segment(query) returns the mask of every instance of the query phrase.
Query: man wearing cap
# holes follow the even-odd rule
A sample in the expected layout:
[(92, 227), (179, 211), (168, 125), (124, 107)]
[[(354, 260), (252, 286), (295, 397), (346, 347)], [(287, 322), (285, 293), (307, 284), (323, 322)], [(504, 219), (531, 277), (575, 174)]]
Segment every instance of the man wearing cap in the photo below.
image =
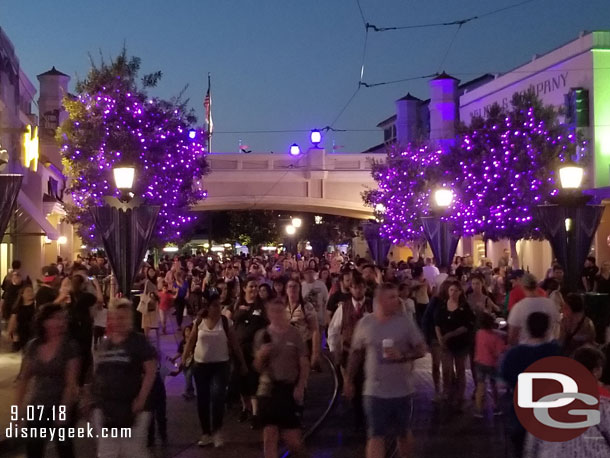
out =
[(61, 281), (57, 267), (53, 265), (43, 267), (42, 272), (42, 281), (36, 293), (35, 302), (39, 306), (56, 301), (55, 300), (59, 294), (59, 288)]
[(557, 336), (557, 330), (560, 319), (558, 308), (552, 300), (540, 295), (538, 291), (537, 280), (531, 273), (524, 273), (520, 281), (525, 297), (518, 302), (509, 312), (508, 321), (509, 330), (508, 341), (509, 345), (527, 344), (531, 337), (526, 325), (529, 315), (535, 312), (541, 312), (547, 314), (549, 318), (550, 325), (545, 337), (545, 341), (553, 341)]
[[(522, 278), (526, 273), (522, 270), (518, 269), (513, 271), (509, 275), (509, 280), (513, 280), (514, 283), (509, 295), (508, 308), (509, 311), (521, 300), (527, 296), (523, 287), (523, 282)], [(545, 292), (541, 287), (537, 287), (535, 291), (537, 296), (542, 297), (547, 297)]]

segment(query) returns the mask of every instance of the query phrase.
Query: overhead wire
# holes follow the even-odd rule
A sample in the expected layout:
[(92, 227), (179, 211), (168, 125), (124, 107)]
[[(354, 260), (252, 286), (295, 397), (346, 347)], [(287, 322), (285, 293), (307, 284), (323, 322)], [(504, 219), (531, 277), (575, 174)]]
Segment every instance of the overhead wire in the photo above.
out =
[(463, 25), (463, 23), (460, 23), (456, 29), (444, 55), (439, 65), (437, 73), (440, 73), (450, 52), (457, 37), (457, 36)]
[(381, 27), (368, 23), (365, 24), (366, 28), (376, 32), (380, 32), (404, 30), (422, 28), (426, 28), (461, 25), (508, 10), (519, 7), (525, 4), (531, 3), (537, 0), (525, 0), (520, 2), (496, 9), (480, 14), (457, 20), (442, 22), (415, 24), (400, 26)]
[[(327, 126), (322, 130), (331, 131), (339, 131), (334, 129), (334, 125), (340, 118), (355, 98), (361, 88), (361, 84), (364, 74), (364, 68), (365, 64), (368, 38), (368, 33), (367, 22), (359, 0), (356, 0), (356, 4), (365, 29), (365, 35), (360, 72), (360, 79), (358, 85), (346, 103), (328, 126)], [(263, 196), (252, 204), (251, 210), (253, 209), (265, 198), (270, 194), (273, 190), (285, 177), (291, 169), (287, 169), (280, 177), (267, 191)], [(294, 165), (297, 166), (304, 156), (299, 157)]]

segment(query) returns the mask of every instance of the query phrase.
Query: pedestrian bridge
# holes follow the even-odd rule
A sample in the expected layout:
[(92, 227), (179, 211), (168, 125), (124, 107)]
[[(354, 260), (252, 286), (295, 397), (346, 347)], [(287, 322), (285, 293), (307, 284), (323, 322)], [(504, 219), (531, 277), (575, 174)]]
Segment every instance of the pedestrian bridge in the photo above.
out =
[(211, 172), (203, 180), (203, 185), (209, 196), (191, 209), (197, 211), (228, 210), (281, 210), (331, 214), (364, 219), (370, 218), (373, 212), (371, 208), (364, 205), (362, 198), (362, 191), (376, 188), (376, 184), (371, 175), (372, 161), (385, 160), (385, 154), (328, 153), (323, 149), (312, 148), (298, 156), (292, 156), (288, 154), (260, 153), (210, 153), (207, 157)]

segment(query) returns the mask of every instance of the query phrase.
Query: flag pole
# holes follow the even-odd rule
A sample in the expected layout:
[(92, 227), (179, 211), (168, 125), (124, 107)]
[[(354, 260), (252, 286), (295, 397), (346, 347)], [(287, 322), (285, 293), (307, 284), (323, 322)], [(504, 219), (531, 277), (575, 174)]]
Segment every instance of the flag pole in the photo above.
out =
[(211, 75), (208, 71), (208, 88), (206, 98), (208, 105), (206, 111), (207, 133), (207, 145), (208, 153), (212, 153), (212, 123), (211, 108), (212, 110), (211, 103)]

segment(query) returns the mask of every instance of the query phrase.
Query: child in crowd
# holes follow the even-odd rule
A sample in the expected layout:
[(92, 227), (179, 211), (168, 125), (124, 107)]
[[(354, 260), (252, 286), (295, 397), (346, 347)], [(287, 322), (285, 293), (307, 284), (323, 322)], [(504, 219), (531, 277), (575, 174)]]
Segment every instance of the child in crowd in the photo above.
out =
[[(193, 362), (192, 357), (187, 361), (181, 361), (180, 363), (185, 379), (185, 391), (183, 394), (184, 399), (191, 399), (195, 397), (194, 391), (193, 380), (192, 365)], [(177, 353), (169, 360), (175, 364), (177, 360), (181, 358), (184, 350), (184, 347), (188, 341), (192, 329), (192, 325), (187, 325), (182, 332), (182, 339), (178, 346)]]
[(155, 428), (158, 432), (163, 445), (167, 445), (167, 416), (166, 412), (167, 400), (167, 396), (165, 386), (165, 378), (168, 376), (175, 376), (180, 373), (171, 363), (171, 358), (161, 355), (158, 361), (154, 382), (148, 398), (148, 402), (151, 413), (151, 419), (148, 432), (148, 439), (147, 443), (148, 447), (152, 447), (155, 442)]
[(105, 335), (107, 322), (107, 314), (108, 312), (107, 307), (104, 303), (98, 302), (95, 306), (93, 311), (94, 327), (93, 332), (94, 346), (94, 350), (97, 350), (98, 345)]
[(167, 334), (166, 326), (167, 322), (167, 317), (171, 308), (172, 308), (174, 299), (176, 297), (176, 293), (169, 290), (169, 284), (165, 281), (163, 281), (161, 291), (158, 293), (159, 297), (159, 312), (161, 325), (163, 334)]
[(494, 415), (500, 415), (501, 411), (498, 407), (498, 393), (496, 384), (497, 372), (500, 357), (506, 348), (506, 335), (495, 329), (495, 320), (492, 314), (484, 313), (479, 315), (479, 329), (475, 336), (475, 354), (474, 361), (476, 365), (477, 375), (477, 379), (475, 400), (476, 408), (474, 416), (479, 418), (483, 418), (483, 411), (485, 403), (485, 395), (488, 380), (492, 391), (493, 409)]

